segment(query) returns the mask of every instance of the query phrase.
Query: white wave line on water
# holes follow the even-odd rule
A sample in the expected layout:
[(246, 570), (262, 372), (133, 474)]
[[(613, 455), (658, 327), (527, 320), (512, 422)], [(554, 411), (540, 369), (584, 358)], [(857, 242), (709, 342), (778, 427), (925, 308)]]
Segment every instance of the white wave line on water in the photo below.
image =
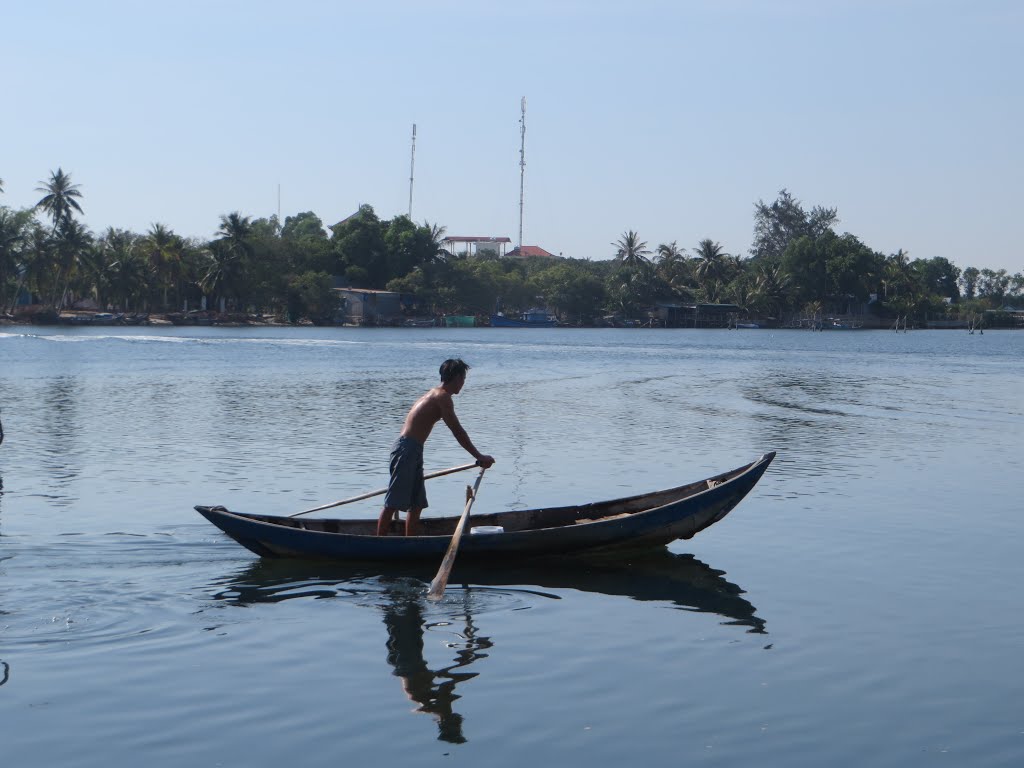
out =
[(258, 344), (272, 346), (361, 346), (371, 342), (341, 340), (309, 339), (243, 338), (227, 338), (184, 336), (142, 335), (93, 335), (85, 336), (54, 334), (0, 334), (0, 337), (36, 338), (44, 341), (74, 343), (106, 341), (122, 341), (132, 343), (169, 343), (178, 344), (189, 343), (213, 345)]

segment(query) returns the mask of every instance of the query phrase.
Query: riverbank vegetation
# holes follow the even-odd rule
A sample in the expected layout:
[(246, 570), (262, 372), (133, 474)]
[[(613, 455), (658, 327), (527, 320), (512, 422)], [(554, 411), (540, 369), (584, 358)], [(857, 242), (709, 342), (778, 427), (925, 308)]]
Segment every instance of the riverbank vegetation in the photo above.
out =
[(343, 221), (328, 226), (312, 211), (284, 218), (255, 218), (236, 212), (221, 215), (215, 234), (208, 239), (183, 236), (156, 222), (144, 233), (109, 227), (95, 233), (81, 223), (85, 195), (67, 172), (59, 168), (38, 184), (39, 201), (33, 208), (17, 210), (0, 205), (0, 315), (26, 304), (52, 314), (86, 298), (95, 307), (112, 311), (167, 313), (202, 307), (274, 317), (283, 322), (328, 322), (337, 309), (336, 285), (404, 292), (415, 296), (419, 314), (489, 314), (500, 299), (507, 312), (542, 304), (570, 324), (590, 324), (606, 318), (643, 319), (653, 307), (676, 304), (736, 304), (745, 317), (784, 324), (797, 317), (864, 312), (913, 320), (975, 317), (985, 310), (1024, 300), (1024, 274), (971, 266), (962, 270), (943, 257), (913, 258), (902, 250), (887, 255), (874, 250), (850, 233), (839, 233), (837, 209), (816, 206), (808, 210), (785, 189), (770, 203), (755, 203), (752, 246), (748, 255), (729, 254), (710, 236), (689, 247), (674, 241), (651, 247), (636, 231), (628, 230), (603, 253), (588, 254), (586, 259), (502, 258), (495, 253), (451, 254), (441, 247), (445, 227), (430, 223), (416, 224), (404, 215), (382, 220), (368, 204)]

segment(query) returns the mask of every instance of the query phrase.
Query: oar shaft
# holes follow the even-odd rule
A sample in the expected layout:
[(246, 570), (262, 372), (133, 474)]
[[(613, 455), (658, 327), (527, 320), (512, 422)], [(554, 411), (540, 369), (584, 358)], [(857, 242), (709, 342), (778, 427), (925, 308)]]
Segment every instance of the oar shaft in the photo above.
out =
[[(316, 507), (290, 515), (289, 517), (295, 517), (326, 509), (351, 503), (383, 494), (387, 492), (388, 488), (386, 487), (350, 498)], [(466, 470), (477, 466), (476, 462), (438, 471), (425, 475), (424, 480), (432, 479), (457, 472)]]
[(427, 594), (428, 599), (437, 600), (442, 598), (446, 587), (469, 514), (486, 468), (482, 467), (476, 480), (455, 530), (454, 534), (440, 566), (439, 570), (431, 584)]

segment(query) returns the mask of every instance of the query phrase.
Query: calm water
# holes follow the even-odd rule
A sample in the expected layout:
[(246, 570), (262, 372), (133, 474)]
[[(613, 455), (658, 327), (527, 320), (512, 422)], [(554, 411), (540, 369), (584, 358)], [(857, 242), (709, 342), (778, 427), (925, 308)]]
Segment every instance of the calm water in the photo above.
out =
[[(1024, 764), (1022, 465), (1024, 461), (1024, 333), (884, 332), (256, 329), (31, 329), (0, 327), (0, 481), (0, 751), (5, 766), (549, 765), (1016, 766)], [(440, 361), (460, 355), (474, 366), (456, 408), (478, 447), (499, 459), (484, 479), (475, 509), (482, 511), (604, 499), (695, 480), (776, 450), (780, 454), (757, 488), (725, 521), (692, 539), (631, 562), (457, 570), (443, 602), (423, 599), (432, 572), (379, 574), (319, 563), (262, 561), (223, 537), (191, 510), (194, 504), (220, 504), (251, 511), (288, 513), (383, 486), (389, 447), (412, 400), (434, 382)], [(429, 514), (459, 513), (468, 473), (431, 481)], [(468, 461), (442, 426), (427, 445), (427, 471)], [(375, 518), (376, 499), (348, 509)]]

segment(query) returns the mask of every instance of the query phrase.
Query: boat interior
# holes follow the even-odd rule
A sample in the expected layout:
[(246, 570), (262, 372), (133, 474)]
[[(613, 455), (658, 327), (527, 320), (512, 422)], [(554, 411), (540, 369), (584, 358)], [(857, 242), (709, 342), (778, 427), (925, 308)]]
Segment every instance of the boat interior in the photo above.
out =
[[(635, 496), (581, 505), (479, 514), (471, 512), (466, 531), (475, 526), (501, 526), (505, 533), (599, 523), (639, 513), (697, 495), (740, 476), (754, 465), (756, 462), (716, 476), (673, 488)], [(287, 517), (237, 513), (250, 519), (303, 530), (342, 534), (376, 536), (377, 519), (354, 519)], [(458, 515), (437, 518), (423, 517), (420, 521), (421, 536), (452, 536), (459, 519)], [(404, 534), (404, 520), (394, 520), (391, 533), (398, 535)]]

